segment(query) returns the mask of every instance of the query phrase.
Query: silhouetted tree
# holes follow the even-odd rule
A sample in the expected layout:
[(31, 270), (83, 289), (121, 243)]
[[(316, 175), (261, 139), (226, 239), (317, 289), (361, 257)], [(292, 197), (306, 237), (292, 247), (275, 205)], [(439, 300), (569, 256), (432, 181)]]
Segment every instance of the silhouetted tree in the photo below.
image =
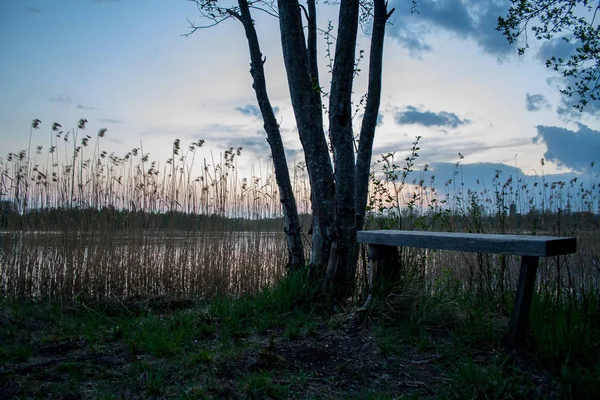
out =
[[(317, 13), (315, 0), (308, 0), (302, 4), (296, 0), (280, 0), (276, 2), (239, 0), (237, 7), (225, 7), (217, 0), (191, 0), (196, 3), (201, 14), (212, 21), (208, 26), (213, 26), (230, 18), (235, 18), (241, 21), (245, 28), (251, 55), (251, 70), (254, 80), (254, 87), (261, 110), (276, 169), (288, 169), (280, 160), (285, 160), (281, 149), (271, 143), (271, 137), (279, 137), (279, 130), (273, 136), (269, 124), (272, 110), (261, 87), (257, 83), (256, 71), (259, 64), (261, 72), (264, 59), (255, 57), (253, 48), (257, 47), (250, 9), (260, 10), (279, 18), (282, 49), (290, 95), (300, 139), (304, 150), (312, 193), (312, 209), (313, 215), (311, 265), (324, 275), (324, 285), (337, 300), (346, 298), (353, 286), (356, 269), (356, 231), (363, 228), (373, 140), (380, 102), (383, 43), (386, 23), (393, 11), (388, 11), (386, 0), (361, 1), (357, 0), (340, 0), (339, 13), (328, 108), (329, 134), (333, 156), (332, 162), (324, 130), (322, 95), (324, 91), (319, 82), (317, 48)], [(354, 136), (353, 132), (352, 87), (356, 72), (356, 45), (359, 22), (373, 21), (370, 55), (368, 92), (359, 140), (359, 150), (355, 160)], [(280, 189), (288, 185), (289, 174), (282, 172), (283, 179), (277, 179)], [(285, 210), (292, 215), (291, 202), (287, 204), (281, 200)], [(201, 27), (192, 24), (192, 33)]]

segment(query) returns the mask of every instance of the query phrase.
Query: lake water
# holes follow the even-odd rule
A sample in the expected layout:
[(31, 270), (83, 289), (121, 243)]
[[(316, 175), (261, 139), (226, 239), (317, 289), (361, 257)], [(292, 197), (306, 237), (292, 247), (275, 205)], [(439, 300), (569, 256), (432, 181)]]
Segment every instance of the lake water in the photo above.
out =
[(95, 297), (100, 296), (122, 296), (142, 294), (187, 294), (192, 293), (202, 295), (252, 293), (283, 275), (287, 257), (284, 233), (269, 232), (192, 232), (170, 231), (104, 232), (77, 233), (37, 231), (11, 232), (0, 232), (0, 294), (26, 296), (82, 295)]

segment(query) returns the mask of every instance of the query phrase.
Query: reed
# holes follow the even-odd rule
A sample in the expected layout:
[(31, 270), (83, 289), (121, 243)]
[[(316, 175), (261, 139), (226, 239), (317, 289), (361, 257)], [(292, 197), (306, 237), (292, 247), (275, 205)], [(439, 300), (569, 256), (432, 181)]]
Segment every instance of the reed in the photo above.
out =
[[(540, 288), (554, 288), (554, 295), (558, 298), (565, 294), (572, 294), (600, 287), (600, 266), (598, 262), (600, 243), (596, 238), (600, 230), (600, 189), (592, 162), (589, 180), (572, 179), (568, 182), (547, 182), (545, 175), (537, 176), (531, 185), (516, 171), (502, 180), (501, 171), (496, 171), (491, 188), (464, 188), (461, 161), (455, 165), (454, 179), (443, 183), (441, 191), (428, 165), (416, 167), (419, 156), (419, 136), (408, 154), (398, 163), (396, 153), (383, 154), (376, 162), (372, 177), (367, 228), (452, 231), (479, 233), (501, 233), (567, 236), (576, 236), (579, 248), (576, 254), (542, 259), (538, 284)], [(414, 265), (415, 272), (431, 284), (450, 273), (468, 290), (483, 294), (502, 296), (505, 292), (514, 290), (518, 277), (520, 257), (409, 249), (402, 249), (406, 265)]]
[[(169, 159), (163, 162), (152, 161), (141, 144), (121, 156), (102, 150), (107, 130), (101, 128), (93, 138), (88, 132), (86, 119), (81, 119), (76, 128), (64, 131), (58, 122), (49, 128), (49, 147), (38, 146), (10, 154), (0, 162), (0, 226), (3, 230), (0, 278), (1, 296), (70, 296), (97, 297), (171, 293), (208, 295), (253, 293), (279, 279), (284, 272), (286, 253), (278, 192), (271, 164), (253, 166), (248, 176), (240, 176), (237, 164), (242, 148), (231, 148), (209, 159), (197, 157), (198, 150), (205, 145), (201, 139), (184, 146), (179, 139), (174, 140)], [(463, 189), (461, 161), (456, 164), (454, 179), (439, 186), (427, 165), (416, 168), (420, 150), (418, 137), (403, 162), (397, 162), (395, 153), (383, 155), (374, 163), (367, 227), (561, 235), (576, 235), (581, 250), (573, 255), (544, 260), (539, 286), (553, 288), (556, 298), (598, 287), (600, 244), (594, 239), (599, 227), (600, 202), (597, 175), (590, 171), (589, 180), (548, 183), (542, 173), (531, 186), (517, 173), (503, 181), (497, 171), (491, 188)], [(415, 265), (413, 273), (431, 284), (450, 273), (467, 289), (482, 294), (501, 297), (515, 289), (518, 267), (517, 257), (403, 250), (406, 264)], [(294, 164), (293, 185), (307, 232), (310, 221), (310, 190), (304, 163)], [(364, 272), (358, 279), (357, 293), (363, 292)], [(33, 120), (31, 131), (41, 129), (41, 121)]]
[[(0, 296), (49, 297), (62, 296), (90, 298), (160, 294), (212, 296), (217, 294), (230, 295), (254, 293), (282, 277), (287, 258), (278, 190), (271, 165), (263, 166), (259, 173), (252, 168), (248, 177), (238, 175), (237, 161), (243, 148), (231, 148), (216, 157), (201, 160), (195, 155), (205, 142), (199, 139), (184, 148), (179, 139), (174, 140), (170, 158), (162, 163), (151, 160), (141, 144), (121, 156), (104, 151), (102, 145), (108, 130), (102, 129), (93, 137), (87, 133), (87, 121), (82, 118), (74, 129), (63, 131), (60, 124), (54, 122), (49, 131), (50, 147), (37, 146), (31, 154), (28, 149), (8, 154), (5, 160), (0, 160), (0, 228), (2, 232), (2, 251), (0, 255)], [(303, 166), (299, 164), (295, 176), (296, 196), (301, 200), (308, 195)], [(33, 120), (31, 131), (41, 128), (41, 121)]]

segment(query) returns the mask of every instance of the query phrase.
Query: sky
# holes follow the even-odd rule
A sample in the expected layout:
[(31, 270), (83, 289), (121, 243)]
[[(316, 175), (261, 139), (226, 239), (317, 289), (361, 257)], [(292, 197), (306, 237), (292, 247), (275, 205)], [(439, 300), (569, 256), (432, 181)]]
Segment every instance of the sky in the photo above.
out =
[[(249, 173), (251, 167), (268, 162), (269, 152), (249, 75), (249, 57), (243, 30), (239, 22), (231, 20), (185, 37), (190, 31), (188, 20), (200, 25), (209, 22), (201, 19), (194, 3), (184, 0), (0, 0), (0, 157), (27, 148), (32, 119), (41, 119), (41, 129), (34, 131), (32, 145), (48, 146), (52, 122), (59, 122), (65, 130), (76, 128), (78, 119), (88, 119), (87, 133), (93, 136), (100, 128), (108, 129), (101, 148), (121, 156), (140, 145), (152, 160), (164, 162), (170, 155), (173, 141), (177, 138), (185, 145), (203, 138), (207, 142), (200, 156), (218, 155), (230, 147), (243, 147), (238, 169)], [(574, 176), (587, 177), (599, 173), (590, 163), (600, 161), (600, 102), (593, 103), (582, 113), (573, 110), (573, 99), (564, 99), (558, 91), (565, 79), (543, 65), (549, 54), (567, 55), (573, 49), (559, 41), (543, 43), (530, 42), (531, 47), (522, 57), (495, 28), (498, 16), (507, 14), (507, 0), (417, 0), (418, 14), (411, 14), (411, 0), (389, 0), (389, 8), (396, 7), (388, 26), (385, 45), (382, 101), (373, 157), (394, 151), (402, 161), (417, 136), (421, 136), (418, 164), (427, 164), (441, 182), (453, 175), (454, 165), (460, 159), (466, 181), (491, 180), (497, 168), (507, 177), (515, 172), (521, 176), (546, 174), (548, 179), (567, 180)], [(304, 160), (295, 125), (282, 59), (277, 19), (255, 11), (254, 16), (265, 62), (269, 94), (281, 127), (290, 165)], [(359, 33), (359, 47), (366, 52), (353, 90), (357, 101), (365, 93), (368, 66), (369, 26)], [(319, 5), (319, 26), (326, 28), (328, 21), (338, 22), (335, 6)], [(329, 83), (325, 39), (320, 37), (321, 84)], [(356, 118), (356, 131), (360, 126), (360, 110)], [(542, 172), (540, 160), (546, 159)]]

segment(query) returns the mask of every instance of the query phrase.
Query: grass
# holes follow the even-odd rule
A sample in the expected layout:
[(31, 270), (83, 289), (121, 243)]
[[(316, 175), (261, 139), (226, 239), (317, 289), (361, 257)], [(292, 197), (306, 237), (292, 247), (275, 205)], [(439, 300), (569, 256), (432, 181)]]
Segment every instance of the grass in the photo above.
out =
[[(583, 341), (579, 350), (568, 340), (560, 351), (570, 351), (572, 360), (554, 365), (547, 360), (561, 360), (560, 354), (546, 354), (534, 321), (530, 349), (522, 353), (503, 349), (500, 339), (507, 329), (501, 311), (461, 290), (445, 297), (429, 295), (426, 291), (377, 303), (363, 324), (357, 327), (349, 323), (350, 315), (326, 314), (304, 294), (315, 288), (307, 279), (306, 271), (299, 271), (278, 284), (253, 296), (227, 297), (195, 301), (180, 309), (153, 309), (146, 303), (122, 301), (115, 299), (95, 303), (18, 300), (4, 300), (1, 305), (0, 334), (2, 357), (0, 383), (13, 398), (51, 398), (70, 396), (74, 398), (261, 398), (284, 399), (294, 398), (449, 399), (576, 399), (595, 398), (600, 392), (600, 372), (596, 363), (585, 364), (580, 352), (590, 344), (598, 343), (599, 330), (590, 333), (589, 341)], [(534, 314), (550, 316), (559, 309), (537, 297), (534, 308)], [(452, 321), (455, 310), (449, 303), (472, 310), (464, 318)], [(550, 323), (559, 325), (562, 318), (558, 313)], [(401, 287), (392, 293), (402, 293)]]

